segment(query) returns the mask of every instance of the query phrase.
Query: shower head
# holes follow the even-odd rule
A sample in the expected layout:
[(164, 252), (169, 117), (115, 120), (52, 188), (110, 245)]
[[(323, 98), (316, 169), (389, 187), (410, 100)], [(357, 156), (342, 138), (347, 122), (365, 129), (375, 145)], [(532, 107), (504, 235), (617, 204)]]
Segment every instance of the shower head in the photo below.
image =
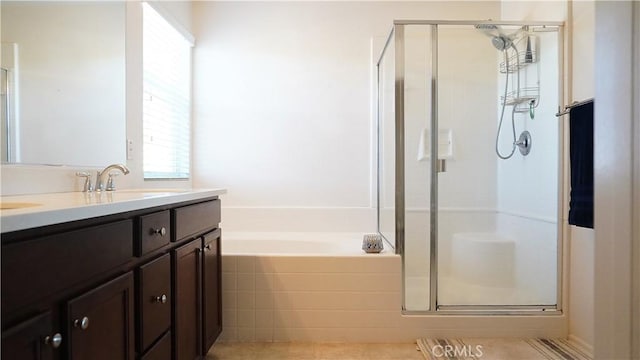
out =
[(507, 49), (512, 46), (513, 46), (513, 44), (512, 40), (507, 37), (501, 35), (499, 36), (493, 36), (491, 40), (492, 43), (495, 48), (500, 51), (503, 51)]
[(513, 46), (512, 37), (502, 32), (501, 28), (496, 25), (492, 24), (477, 24), (473, 26), (479, 30), (483, 32), (487, 36), (491, 37), (491, 41), (494, 47), (498, 50), (503, 51)]

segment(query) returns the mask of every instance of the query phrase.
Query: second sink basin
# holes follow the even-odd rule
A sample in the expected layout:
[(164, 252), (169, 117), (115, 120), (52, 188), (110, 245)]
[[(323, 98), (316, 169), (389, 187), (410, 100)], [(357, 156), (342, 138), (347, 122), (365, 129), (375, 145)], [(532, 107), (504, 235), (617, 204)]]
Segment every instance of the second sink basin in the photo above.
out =
[(4, 202), (0, 203), (0, 210), (9, 210), (27, 208), (32, 207), (41, 206), (42, 204), (35, 203), (21, 202)]

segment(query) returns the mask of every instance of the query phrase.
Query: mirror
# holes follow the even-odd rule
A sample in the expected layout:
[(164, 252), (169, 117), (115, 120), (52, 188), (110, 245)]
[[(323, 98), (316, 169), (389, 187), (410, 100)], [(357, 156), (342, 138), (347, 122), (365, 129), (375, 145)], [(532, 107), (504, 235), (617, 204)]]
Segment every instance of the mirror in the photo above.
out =
[(1, 48), (2, 88), (1, 94), (2, 138), (2, 163), (46, 164), (80, 166), (103, 166), (126, 161), (125, 74), (125, 3), (121, 1), (97, 2), (46, 2), (2, 1), (0, 5), (1, 17)]

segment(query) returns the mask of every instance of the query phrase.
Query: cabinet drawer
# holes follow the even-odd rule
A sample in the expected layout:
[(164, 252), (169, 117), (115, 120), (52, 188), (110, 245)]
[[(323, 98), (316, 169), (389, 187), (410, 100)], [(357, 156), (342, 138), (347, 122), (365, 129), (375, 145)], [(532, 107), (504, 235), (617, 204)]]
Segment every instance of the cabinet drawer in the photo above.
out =
[(2, 296), (2, 315), (4, 319), (13, 316), (13, 312), (46, 297), (79, 284), (129, 261), (133, 258), (133, 229), (132, 220), (124, 220), (116, 222), (43, 237), (25, 241), (2, 247)]
[(167, 332), (150, 350), (143, 356), (142, 356), (140, 360), (171, 360), (171, 333)]
[(218, 227), (221, 215), (220, 200), (215, 200), (173, 209), (174, 226), (175, 234), (172, 240), (178, 241), (214, 228)]
[(136, 255), (141, 256), (149, 252), (169, 244), (171, 231), (170, 222), (170, 214), (169, 210), (163, 211), (139, 217), (138, 242), (136, 248)]
[(140, 293), (139, 300), (139, 339), (138, 349), (140, 354), (155, 341), (158, 337), (169, 329), (171, 320), (171, 266), (170, 255), (167, 254), (139, 268), (138, 289)]

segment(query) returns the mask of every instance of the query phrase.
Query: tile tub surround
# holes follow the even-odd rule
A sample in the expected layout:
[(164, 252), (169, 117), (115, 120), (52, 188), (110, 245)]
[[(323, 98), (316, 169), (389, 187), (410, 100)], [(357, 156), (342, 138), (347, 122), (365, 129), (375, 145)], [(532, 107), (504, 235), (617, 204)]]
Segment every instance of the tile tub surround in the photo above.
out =
[(557, 338), (566, 337), (566, 322), (563, 315), (549, 316), (488, 316), (402, 315), (402, 277), (400, 256), (367, 254), (342, 256), (250, 255), (224, 255), (224, 234), (223, 237), (222, 275), (223, 299), (223, 325), (222, 342), (314, 342), (409, 343), (420, 337), (510, 337), (529, 338), (542, 337)]

